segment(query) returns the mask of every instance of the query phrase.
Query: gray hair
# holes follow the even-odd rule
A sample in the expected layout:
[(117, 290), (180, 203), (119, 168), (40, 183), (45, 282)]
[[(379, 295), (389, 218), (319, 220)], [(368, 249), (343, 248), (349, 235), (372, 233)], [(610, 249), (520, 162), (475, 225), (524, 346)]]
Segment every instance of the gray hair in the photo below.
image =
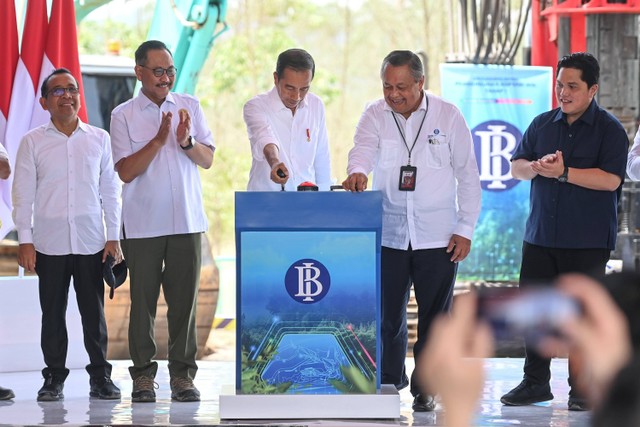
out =
[(424, 75), (424, 71), (421, 59), (413, 52), (406, 50), (396, 50), (389, 53), (384, 59), (380, 71), (380, 75), (381, 79), (384, 79), (384, 72), (387, 65), (398, 67), (399, 66), (409, 65), (412, 76), (417, 83)]

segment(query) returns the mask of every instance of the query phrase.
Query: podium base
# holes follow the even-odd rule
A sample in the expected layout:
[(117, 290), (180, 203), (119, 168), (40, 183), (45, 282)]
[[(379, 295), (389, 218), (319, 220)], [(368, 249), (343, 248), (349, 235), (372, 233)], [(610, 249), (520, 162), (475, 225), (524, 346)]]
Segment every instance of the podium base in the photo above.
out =
[(383, 419), (400, 418), (400, 395), (393, 385), (387, 384), (381, 386), (379, 393), (375, 394), (299, 395), (261, 395), (251, 394), (241, 395), (235, 394), (234, 386), (223, 386), (219, 406), (221, 419)]

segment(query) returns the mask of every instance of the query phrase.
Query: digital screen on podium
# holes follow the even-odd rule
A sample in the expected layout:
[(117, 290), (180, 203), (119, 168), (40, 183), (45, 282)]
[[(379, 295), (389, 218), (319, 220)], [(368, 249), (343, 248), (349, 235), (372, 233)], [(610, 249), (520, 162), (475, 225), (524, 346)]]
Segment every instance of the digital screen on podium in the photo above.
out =
[(377, 339), (377, 256), (375, 231), (298, 231), (244, 231), (240, 233), (241, 248), (239, 276), (242, 282), (239, 298), (239, 310), (238, 328), (241, 384), (236, 387), (243, 394), (316, 394), (375, 393), (379, 386), (376, 357)]

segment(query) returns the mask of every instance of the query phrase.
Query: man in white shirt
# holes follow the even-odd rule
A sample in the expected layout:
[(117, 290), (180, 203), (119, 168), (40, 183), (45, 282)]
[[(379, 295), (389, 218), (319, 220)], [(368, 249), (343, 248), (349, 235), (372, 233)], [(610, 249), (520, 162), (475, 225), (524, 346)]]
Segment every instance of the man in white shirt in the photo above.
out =
[[(7, 153), (3, 145), (0, 142), (0, 179), (6, 179), (10, 176), (11, 169)], [(15, 396), (12, 390), (0, 387), (0, 400), (8, 400), (14, 398)]]
[(257, 95), (245, 104), (243, 114), (252, 150), (252, 164), (248, 186), (248, 191), (276, 191), (281, 190), (296, 191), (298, 185), (304, 182), (311, 182), (317, 184), (320, 190), (328, 190), (331, 184), (330, 158), (326, 126), (324, 105), (319, 97), (309, 92), (315, 71), (315, 63), (310, 54), (303, 49), (290, 49), (281, 53), (278, 57), (274, 79), (274, 86), (270, 91)]
[(108, 132), (81, 122), (77, 115), (80, 105), (77, 81), (67, 69), (57, 69), (42, 83), (40, 104), (52, 117), (48, 123), (32, 130), (23, 137), (17, 154), (12, 192), (13, 202), (13, 217), (19, 240), (18, 264), (28, 271), (35, 271), (38, 276), (40, 302), (42, 313), (41, 346), (46, 367), (42, 372), (45, 381), (37, 396), (37, 401), (57, 401), (63, 399), (64, 382), (69, 372), (65, 365), (68, 342), (65, 318), (70, 281), (72, 277), (83, 328), (85, 346), (90, 362), (86, 368), (90, 376), (90, 396), (102, 399), (120, 399), (120, 390), (110, 381), (112, 367), (106, 359), (108, 338), (104, 313), (104, 295), (103, 264), (109, 254), (119, 263), (123, 258), (119, 243), (120, 203), (120, 184), (114, 171)]
[(111, 120), (111, 142), (116, 171), (125, 183), (123, 188), (122, 245), (130, 273), (131, 308), (129, 326), (129, 349), (133, 365), (129, 369), (133, 381), (132, 402), (155, 402), (155, 379), (157, 369), (154, 327), (157, 303), (161, 286), (166, 301), (169, 338), (168, 364), (172, 400), (180, 401), (200, 401), (200, 394), (193, 382), (197, 370), (196, 359), (197, 348), (195, 318), (201, 263), (201, 236), (208, 228), (198, 167), (209, 169), (212, 164), (215, 146), (199, 102), (194, 96), (171, 93), (177, 71), (171, 53), (165, 44), (156, 40), (149, 40), (139, 46), (135, 54), (135, 73), (143, 87), (137, 96), (113, 109)]
[(11, 167), (9, 162), (8, 153), (4, 147), (0, 142), (0, 179), (7, 179), (11, 172)]
[[(394, 384), (399, 391), (410, 383), (404, 369), (408, 341), (406, 310), (412, 282), (418, 306), (418, 337), (413, 349), (417, 369), (421, 350), (425, 343), (429, 327), (435, 316), (450, 309), (458, 263), (466, 258), (470, 250), (472, 235), (480, 212), (481, 189), (471, 134), (461, 113), (454, 105), (423, 90), (424, 74), (420, 57), (409, 51), (392, 51), (383, 61), (380, 73), (383, 85), (384, 98), (373, 102), (367, 106), (358, 123), (348, 163), (348, 177), (342, 184), (347, 191), (363, 191), (367, 188), (368, 174), (373, 171), (373, 189), (383, 193), (382, 251), (381, 256), (382, 320), (381, 332), (382, 342), (382, 383)], [(418, 376), (413, 373), (411, 381), (411, 391), (414, 396), (413, 409), (417, 411), (431, 411), (436, 407), (431, 391), (421, 389)]]
[(634, 181), (640, 181), (640, 126), (634, 138), (633, 144), (628, 154), (627, 165), (626, 171), (630, 179)]

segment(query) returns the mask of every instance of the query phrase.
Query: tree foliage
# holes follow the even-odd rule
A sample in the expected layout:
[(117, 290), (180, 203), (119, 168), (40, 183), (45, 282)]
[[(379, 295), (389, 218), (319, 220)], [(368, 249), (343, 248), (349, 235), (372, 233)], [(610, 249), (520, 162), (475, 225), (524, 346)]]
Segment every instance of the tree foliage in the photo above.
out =
[[(279, 52), (291, 47), (300, 47), (310, 51), (316, 62), (316, 73), (311, 90), (322, 98), (326, 106), (334, 180), (340, 184), (345, 177), (347, 158), (357, 121), (366, 103), (382, 96), (379, 74), (380, 63), (386, 54), (395, 49), (406, 49), (423, 52), (428, 60), (426, 65), (428, 87), (435, 93), (439, 93), (438, 65), (452, 49), (451, 36), (456, 30), (452, 3), (435, 0), (369, 0), (365, 1), (341, 0), (239, 0), (228, 2), (227, 20), (230, 30), (218, 38), (201, 73), (196, 94), (201, 100), (216, 142), (217, 148), (213, 168), (202, 173), (205, 190), (205, 204), (210, 222), (210, 238), (215, 254), (234, 252), (234, 192), (245, 190), (251, 161), (250, 149), (242, 116), (242, 106), (249, 98), (272, 87), (276, 59)], [(81, 48), (86, 53), (101, 53), (102, 40), (117, 34), (120, 39), (123, 53), (131, 56), (137, 45), (144, 40), (148, 22), (142, 22), (133, 27), (106, 21), (82, 26), (79, 31)], [(140, 14), (141, 19), (152, 18), (150, 14)]]

